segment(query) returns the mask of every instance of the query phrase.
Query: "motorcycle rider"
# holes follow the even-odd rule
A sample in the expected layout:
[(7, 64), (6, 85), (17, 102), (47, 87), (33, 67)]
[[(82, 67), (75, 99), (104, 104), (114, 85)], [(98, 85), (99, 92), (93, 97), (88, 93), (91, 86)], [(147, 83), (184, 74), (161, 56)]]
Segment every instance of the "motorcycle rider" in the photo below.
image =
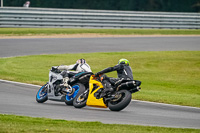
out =
[(69, 79), (76, 74), (82, 72), (92, 72), (90, 66), (87, 64), (85, 59), (81, 58), (82, 59), (78, 59), (75, 64), (69, 65), (62, 65), (57, 67), (58, 70), (62, 70), (61, 74), (63, 77), (63, 84), (60, 84), (65, 87), (69, 92), (72, 91), (72, 87), (69, 84)]
[[(109, 67), (101, 71), (96, 73), (95, 76), (96, 77), (100, 76), (98, 75), (103, 75), (99, 77), (101, 77), (101, 82), (102, 82), (104, 87), (103, 94), (104, 95), (108, 92), (112, 92), (113, 90), (112, 86), (110, 85), (112, 84), (116, 87), (123, 81), (133, 81), (133, 77), (132, 70), (130, 66), (130, 62), (126, 59), (120, 59), (118, 62), (118, 64), (112, 67)], [(118, 78), (112, 78), (108, 77), (105, 75), (102, 74), (106, 73), (111, 72), (113, 71), (117, 71)], [(134, 80), (136, 82), (133, 82), (135, 87), (137, 87), (137, 91), (138, 90), (142, 89), (139, 87), (141, 83), (140, 81)]]

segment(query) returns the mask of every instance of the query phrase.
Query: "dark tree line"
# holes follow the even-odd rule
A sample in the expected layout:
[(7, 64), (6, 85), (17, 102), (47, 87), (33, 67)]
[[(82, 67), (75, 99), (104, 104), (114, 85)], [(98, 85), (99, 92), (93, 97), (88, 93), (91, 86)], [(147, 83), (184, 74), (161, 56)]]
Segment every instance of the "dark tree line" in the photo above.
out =
[[(88, 9), (113, 10), (120, 10), (139, 11), (158, 11), (177, 12), (200, 12), (200, 0), (29, 0), (31, 2), (30, 7), (36, 7), (55, 8), (59, 8)], [(22, 6), (27, 0), (4, 0), (4, 6)]]

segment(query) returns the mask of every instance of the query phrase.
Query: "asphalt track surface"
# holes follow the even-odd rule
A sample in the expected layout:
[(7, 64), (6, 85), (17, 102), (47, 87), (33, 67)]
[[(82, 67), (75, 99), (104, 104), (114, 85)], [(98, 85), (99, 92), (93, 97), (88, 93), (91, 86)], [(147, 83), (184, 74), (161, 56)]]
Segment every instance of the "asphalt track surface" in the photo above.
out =
[(200, 38), (199, 36), (195, 37), (187, 37), (183, 36), (185, 37), (144, 37), (110, 38), (52, 38), (30, 39), (0, 39), (0, 57), (21, 56), (26, 55), (49, 54), (74, 53), (78, 53), (99, 52), (103, 52), (126, 51), (169, 51), (192, 50), (200, 50)]
[[(68, 106), (61, 102), (47, 101), (46, 103), (40, 104), (35, 101), (35, 96), (40, 86), (32, 86), (12, 83), (8, 83), (4, 81), (0, 81), (0, 113), (5, 114), (12, 114), (29, 116), (34, 117), (43, 117), (57, 119), (84, 121), (99, 121), (105, 123), (144, 125), (168, 127), (189, 128), (196, 128), (200, 129), (200, 108), (187, 107), (153, 103), (138, 101), (132, 101), (128, 107), (119, 112), (113, 112), (108, 109), (86, 107), (81, 109), (77, 109), (72, 106)], [(140, 37), (138, 38), (100, 38), (56, 39), (0, 39), (0, 57), (5, 57), (25, 55), (65, 53), (94, 52), (123, 51), (153, 51), (196, 50), (200, 50), (200, 37), (160, 37), (156, 38), (150, 37)], [(122, 47), (121, 44), (125, 44)]]

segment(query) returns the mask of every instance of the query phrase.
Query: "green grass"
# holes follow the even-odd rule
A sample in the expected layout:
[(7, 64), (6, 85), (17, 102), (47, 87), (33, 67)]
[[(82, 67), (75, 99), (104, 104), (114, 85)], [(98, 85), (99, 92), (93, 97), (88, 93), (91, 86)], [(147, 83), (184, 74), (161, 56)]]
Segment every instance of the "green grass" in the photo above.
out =
[(55, 133), (134, 133), (156, 133), (170, 133), (174, 132), (179, 133), (199, 133), (200, 129), (191, 129), (171, 128), (158, 127), (144, 126), (127, 125), (113, 124), (105, 124), (98, 122), (80, 122), (72, 121), (60, 120), (56, 120), (41, 118), (34, 118), (22, 116), (8, 115), (6, 115), (0, 114), (0, 132), (3, 133), (19, 133), (23, 132), (28, 133), (42, 133), (46, 132)]
[[(165, 52), (124, 52), (102, 53), (95, 53), (73, 54), (40, 55), (27, 56), (7, 58), (0, 58), (0, 79), (4, 79), (41, 85), (46, 83), (48, 80), (48, 73), (51, 66), (56, 66), (62, 64), (73, 64), (77, 59), (81, 58), (85, 58), (90, 65), (94, 73), (99, 71), (107, 67), (116, 65), (120, 58), (126, 58), (130, 61), (133, 71), (134, 79), (142, 81), (142, 90), (139, 92), (133, 94), (133, 99), (143, 100), (164, 103), (183, 105), (198, 107), (200, 107), (200, 84), (199, 80), (200, 76), (200, 51), (177, 51)], [(116, 77), (116, 72), (111, 72), (113, 73), (108, 73), (108, 76)]]
[(38, 35), (42, 34), (43, 35), (62, 34), (81, 34), (88, 33), (97, 34), (116, 35), (200, 35), (200, 30), (196, 30), (188, 29), (184, 30), (180, 29), (176, 30), (178, 29), (86, 29), (80, 28), (82, 29), (61, 28), (0, 28), (0, 35), (5, 35), (9, 36), (16, 35)]

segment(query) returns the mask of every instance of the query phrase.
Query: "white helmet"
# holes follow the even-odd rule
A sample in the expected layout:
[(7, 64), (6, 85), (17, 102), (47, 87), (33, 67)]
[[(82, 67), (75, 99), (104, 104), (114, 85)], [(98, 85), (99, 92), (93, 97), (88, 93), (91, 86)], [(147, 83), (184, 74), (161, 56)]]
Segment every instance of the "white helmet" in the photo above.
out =
[(78, 59), (76, 63), (78, 64), (82, 64), (86, 63), (85, 59), (79, 59), (79, 61)]

